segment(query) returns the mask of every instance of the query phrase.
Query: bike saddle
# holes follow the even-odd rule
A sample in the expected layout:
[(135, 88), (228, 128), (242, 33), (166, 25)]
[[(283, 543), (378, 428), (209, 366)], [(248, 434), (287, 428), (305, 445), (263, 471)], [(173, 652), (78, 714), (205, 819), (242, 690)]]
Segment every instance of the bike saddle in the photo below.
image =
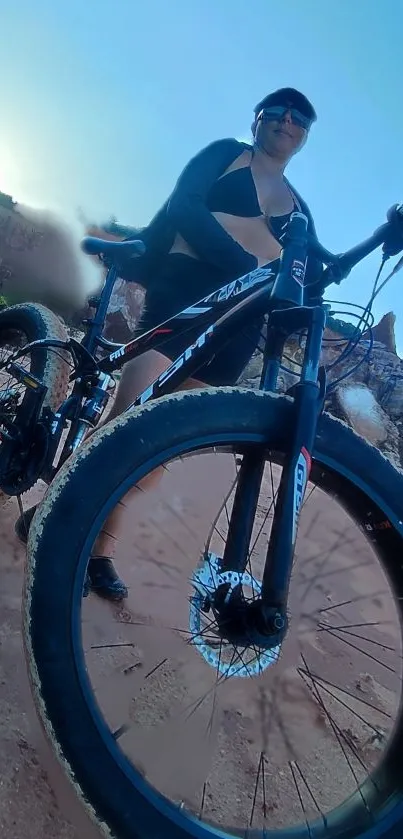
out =
[(104, 240), (100, 238), (91, 236), (85, 236), (81, 242), (81, 248), (86, 254), (91, 255), (107, 257), (109, 260), (118, 264), (131, 258), (143, 255), (146, 250), (145, 244), (140, 240), (128, 240), (122, 241), (108, 240)]

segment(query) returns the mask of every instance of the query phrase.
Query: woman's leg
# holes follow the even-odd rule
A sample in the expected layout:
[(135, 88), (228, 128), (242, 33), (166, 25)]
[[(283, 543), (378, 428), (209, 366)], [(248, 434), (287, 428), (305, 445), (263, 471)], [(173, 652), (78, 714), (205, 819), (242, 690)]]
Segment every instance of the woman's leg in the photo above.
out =
[[(134, 488), (126, 494), (124, 502), (117, 505), (105, 523), (94, 545), (88, 571), (92, 589), (102, 595), (112, 599), (122, 599), (127, 596), (127, 588), (118, 575), (113, 565), (118, 538), (119, 528), (129, 506), (135, 502), (135, 495), (138, 490)], [(124, 366), (113, 406), (102, 426), (117, 417), (129, 407), (135, 400), (139, 393), (146, 389), (167, 367), (172, 361), (157, 351), (151, 350), (142, 356), (129, 362)], [(139, 484), (140, 488), (144, 491), (157, 484), (162, 476), (163, 470), (161, 466)], [(177, 390), (205, 387), (203, 383), (193, 379), (189, 379)]]
[[(107, 417), (98, 427), (103, 426), (121, 414), (135, 401), (137, 396), (162, 374), (172, 362), (167, 357), (155, 350), (151, 350), (139, 357), (125, 364), (112, 408)], [(110, 555), (113, 547), (109, 534), (115, 532), (117, 524), (121, 517), (120, 504), (105, 523), (105, 527), (94, 545), (94, 552), (98, 555)], [(141, 483), (142, 489), (155, 485), (162, 473), (162, 468), (156, 470)], [(183, 390), (204, 387), (208, 386), (195, 379), (188, 379), (176, 390)], [(134, 495), (136, 490), (132, 489), (126, 496), (127, 500)]]

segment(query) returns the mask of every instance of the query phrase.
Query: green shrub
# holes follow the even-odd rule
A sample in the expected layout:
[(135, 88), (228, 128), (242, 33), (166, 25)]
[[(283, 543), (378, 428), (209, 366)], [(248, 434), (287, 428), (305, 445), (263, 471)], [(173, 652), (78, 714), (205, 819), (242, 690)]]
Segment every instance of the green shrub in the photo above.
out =
[(352, 323), (343, 321), (332, 317), (328, 317), (326, 321), (327, 327), (331, 329), (335, 332), (347, 338), (350, 338), (356, 335), (356, 326)]

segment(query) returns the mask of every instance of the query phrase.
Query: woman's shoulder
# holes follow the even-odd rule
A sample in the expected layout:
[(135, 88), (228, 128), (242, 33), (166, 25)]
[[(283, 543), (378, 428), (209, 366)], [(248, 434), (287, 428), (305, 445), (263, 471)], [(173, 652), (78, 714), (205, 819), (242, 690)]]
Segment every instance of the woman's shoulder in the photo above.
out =
[(247, 150), (251, 151), (253, 147), (244, 142), (231, 137), (227, 137), (212, 141), (197, 153), (194, 159), (202, 157), (215, 157), (217, 158), (222, 157), (223, 159), (229, 156), (233, 156), (234, 159), (245, 151)]
[(253, 146), (245, 142), (237, 139), (233, 137), (229, 137), (225, 138), (222, 138), (211, 142), (207, 147), (217, 146), (237, 148), (241, 150), (252, 150)]
[(237, 158), (245, 152), (247, 145), (233, 138), (225, 138), (212, 142), (195, 154), (182, 171), (175, 188), (169, 200), (169, 210), (178, 205), (179, 201), (181, 212), (183, 208), (183, 195), (193, 193), (206, 194), (211, 185), (220, 177)]

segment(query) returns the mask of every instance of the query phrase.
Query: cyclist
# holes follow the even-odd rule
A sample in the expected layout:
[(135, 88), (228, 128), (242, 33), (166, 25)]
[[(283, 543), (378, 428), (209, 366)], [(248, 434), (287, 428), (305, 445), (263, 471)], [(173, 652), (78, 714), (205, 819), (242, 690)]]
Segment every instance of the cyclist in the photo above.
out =
[[(268, 95), (255, 106), (252, 128), (253, 141), (252, 146), (231, 138), (214, 142), (197, 154), (184, 169), (171, 196), (141, 235), (147, 247), (147, 255), (135, 261), (136, 279), (146, 287), (145, 309), (138, 328), (141, 333), (165, 320), (226, 283), (258, 267), (272, 266), (274, 279), (278, 269), (282, 238), (291, 213), (299, 209), (308, 217), (310, 233), (315, 234), (313, 221), (307, 205), (285, 178), (284, 171), (289, 161), (304, 145), (316, 116), (313, 106), (303, 94), (292, 88), (283, 88)], [(199, 335), (200, 327), (172, 338), (163, 347), (161, 352), (153, 349), (124, 366), (115, 401), (106, 422), (118, 415)], [(235, 384), (259, 342), (262, 324), (260, 319), (236, 336), (197, 373), (197, 380), (189, 380), (181, 388)], [(114, 568), (110, 540), (106, 533), (100, 535), (88, 567), (88, 585), (102, 596), (115, 600), (127, 597), (127, 589)], [(16, 524), (17, 533), (24, 542), (34, 511), (31, 507)], [(315, 282), (323, 266), (310, 257), (307, 265), (306, 282)]]

